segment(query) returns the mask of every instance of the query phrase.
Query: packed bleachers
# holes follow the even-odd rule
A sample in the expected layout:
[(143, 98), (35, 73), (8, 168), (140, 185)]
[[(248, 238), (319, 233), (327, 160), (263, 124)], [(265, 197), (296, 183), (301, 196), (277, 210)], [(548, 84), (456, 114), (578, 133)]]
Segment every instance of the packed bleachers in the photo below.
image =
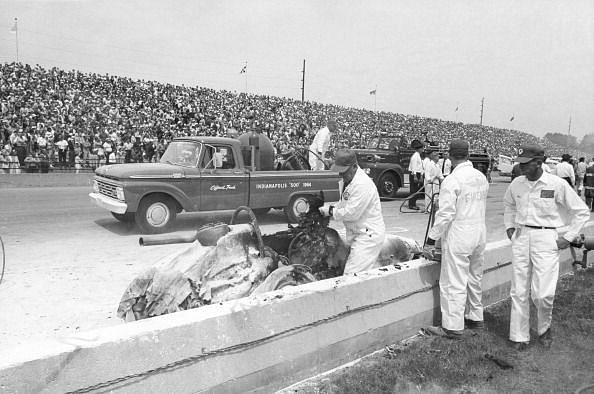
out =
[(268, 135), (278, 151), (307, 146), (316, 131), (325, 124), (326, 118), (337, 118), (340, 130), (333, 140), (333, 149), (344, 146), (363, 147), (380, 131), (405, 135), (409, 141), (415, 138), (434, 140), (444, 147), (452, 138), (463, 138), (470, 142), (473, 149), (486, 149), (492, 154), (514, 155), (516, 147), (521, 143), (531, 142), (545, 144), (548, 155), (557, 156), (567, 150), (524, 132), (386, 112), (379, 112), (263, 95), (255, 95), (196, 87), (188, 87), (107, 75), (89, 74), (17, 63), (0, 64), (0, 103), (1, 107), (0, 142), (0, 170), (17, 165), (25, 167), (32, 163), (49, 161), (51, 168), (85, 170), (102, 164), (130, 162), (148, 162), (158, 160), (170, 140), (177, 136), (202, 135), (226, 136), (231, 128), (241, 133), (254, 128)]

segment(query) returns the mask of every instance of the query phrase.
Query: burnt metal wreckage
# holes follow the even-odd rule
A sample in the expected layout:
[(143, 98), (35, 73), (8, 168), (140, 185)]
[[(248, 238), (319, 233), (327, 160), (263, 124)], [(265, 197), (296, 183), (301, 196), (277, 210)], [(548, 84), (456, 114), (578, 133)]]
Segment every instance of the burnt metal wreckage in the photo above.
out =
[[(120, 301), (117, 313), (120, 318), (126, 321), (133, 321), (222, 302), (325, 279), (342, 276), (349, 253), (349, 249), (336, 230), (328, 226), (329, 218), (322, 215), (318, 209), (324, 205), (323, 195), (309, 197), (309, 211), (301, 215), (297, 226), (288, 225), (288, 229), (271, 234), (261, 234), (256, 216), (249, 207), (239, 207), (234, 213), (229, 224), (213, 223), (203, 226), (191, 236), (163, 235), (142, 237), (138, 240), (141, 246), (159, 245), (175, 243), (191, 243), (188, 249), (163, 259), (134, 278), (125, 291)], [(393, 265), (419, 257), (422, 253), (422, 247), (414, 240), (388, 234), (378, 261), (378, 266)], [(235, 224), (241, 212), (247, 212), (249, 223)]]

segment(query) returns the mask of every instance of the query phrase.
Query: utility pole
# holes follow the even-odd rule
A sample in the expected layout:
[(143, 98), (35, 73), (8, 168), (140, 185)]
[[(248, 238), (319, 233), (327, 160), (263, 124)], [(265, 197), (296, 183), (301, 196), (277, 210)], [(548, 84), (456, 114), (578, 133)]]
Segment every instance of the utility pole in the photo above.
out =
[(301, 95), (301, 99), (303, 103), (304, 101), (304, 97), (305, 79), (305, 64), (306, 60), (304, 58), (303, 62), (302, 77), (302, 84), (301, 91), (302, 89)]
[(567, 147), (569, 148), (571, 133), (571, 115), (569, 115), (569, 126), (567, 126)]
[(483, 124), (483, 119), (484, 103), (484, 96), (481, 101), (481, 107), (480, 122), (481, 127)]

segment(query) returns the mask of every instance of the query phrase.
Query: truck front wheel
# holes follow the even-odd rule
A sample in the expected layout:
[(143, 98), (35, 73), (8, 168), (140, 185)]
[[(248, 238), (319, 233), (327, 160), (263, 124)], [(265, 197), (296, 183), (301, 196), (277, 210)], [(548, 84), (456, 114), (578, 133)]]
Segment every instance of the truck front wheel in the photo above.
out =
[(307, 213), (309, 210), (309, 202), (306, 196), (303, 195), (293, 196), (285, 209), (285, 212), (289, 223), (299, 223), (299, 218), (301, 213)]
[(168, 197), (160, 195), (150, 195), (142, 199), (135, 215), (135, 219), (137, 224), (143, 232), (149, 234), (166, 232), (175, 221), (177, 212), (173, 201)]
[(389, 198), (395, 198), (400, 185), (397, 176), (390, 172), (387, 172), (380, 177), (378, 184), (378, 188), (380, 197)]

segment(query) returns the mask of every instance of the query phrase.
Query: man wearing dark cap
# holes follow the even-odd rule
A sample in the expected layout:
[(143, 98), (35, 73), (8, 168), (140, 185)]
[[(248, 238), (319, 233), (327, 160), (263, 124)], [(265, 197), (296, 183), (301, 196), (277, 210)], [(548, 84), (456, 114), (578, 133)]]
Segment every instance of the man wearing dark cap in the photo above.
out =
[[(424, 172), (423, 162), (421, 158), (421, 153), (424, 147), (423, 143), (417, 139), (412, 141), (411, 146), (415, 151), (415, 152), (411, 157), (408, 168), (409, 172), (409, 178), (410, 190), (411, 196), (420, 190), (423, 184), (423, 180)], [(421, 209), (416, 205), (416, 203), (418, 196), (409, 197), (409, 209), (417, 210)]]
[[(556, 176), (543, 172), (542, 165), (544, 150), (540, 145), (525, 145), (519, 151), (519, 155), (516, 160), (520, 163), (522, 175), (512, 181), (504, 196), (504, 221), (507, 234), (512, 243), (512, 281), (510, 293), (512, 303), (509, 338), (517, 350), (525, 350), (530, 340), (530, 295), (536, 308), (537, 316), (537, 333), (541, 344), (548, 348), (552, 342), (551, 326), (553, 303), (559, 272), (559, 250), (567, 248), (570, 242), (576, 238), (589, 217), (589, 209), (568, 182)], [(556, 230), (568, 225), (566, 232), (562, 235)]]
[(429, 232), (425, 250), (430, 253), (437, 239), (442, 239), (442, 260), (440, 276), (440, 304), (442, 315), (442, 327), (430, 327), (426, 330), (435, 336), (460, 337), (465, 327), (477, 329), (483, 328), (483, 312), (481, 283), (486, 242), (485, 212), (489, 185), (483, 173), (476, 169), (468, 159), (469, 153), (469, 145), (466, 141), (455, 140), (450, 143), (449, 151), (453, 169), (450, 175), (445, 178), (441, 186), (438, 208), (433, 226)]
[(557, 165), (556, 170), (559, 177), (564, 179), (573, 187), (575, 184), (575, 172), (573, 166), (570, 162), (572, 156), (568, 154), (562, 154), (562, 161)]
[(349, 149), (341, 149), (336, 152), (335, 161), (330, 170), (338, 172), (341, 179), (339, 186), (341, 193), (340, 199), (336, 206), (326, 206), (319, 209), (322, 213), (344, 223), (346, 234), (346, 242), (350, 247), (350, 253), (345, 266), (344, 274), (351, 274), (371, 269), (379, 266), (377, 260), (382, 248), (385, 236), (385, 227), (382, 215), (380, 200), (377, 188), (370, 177), (358, 166), (355, 152)]

